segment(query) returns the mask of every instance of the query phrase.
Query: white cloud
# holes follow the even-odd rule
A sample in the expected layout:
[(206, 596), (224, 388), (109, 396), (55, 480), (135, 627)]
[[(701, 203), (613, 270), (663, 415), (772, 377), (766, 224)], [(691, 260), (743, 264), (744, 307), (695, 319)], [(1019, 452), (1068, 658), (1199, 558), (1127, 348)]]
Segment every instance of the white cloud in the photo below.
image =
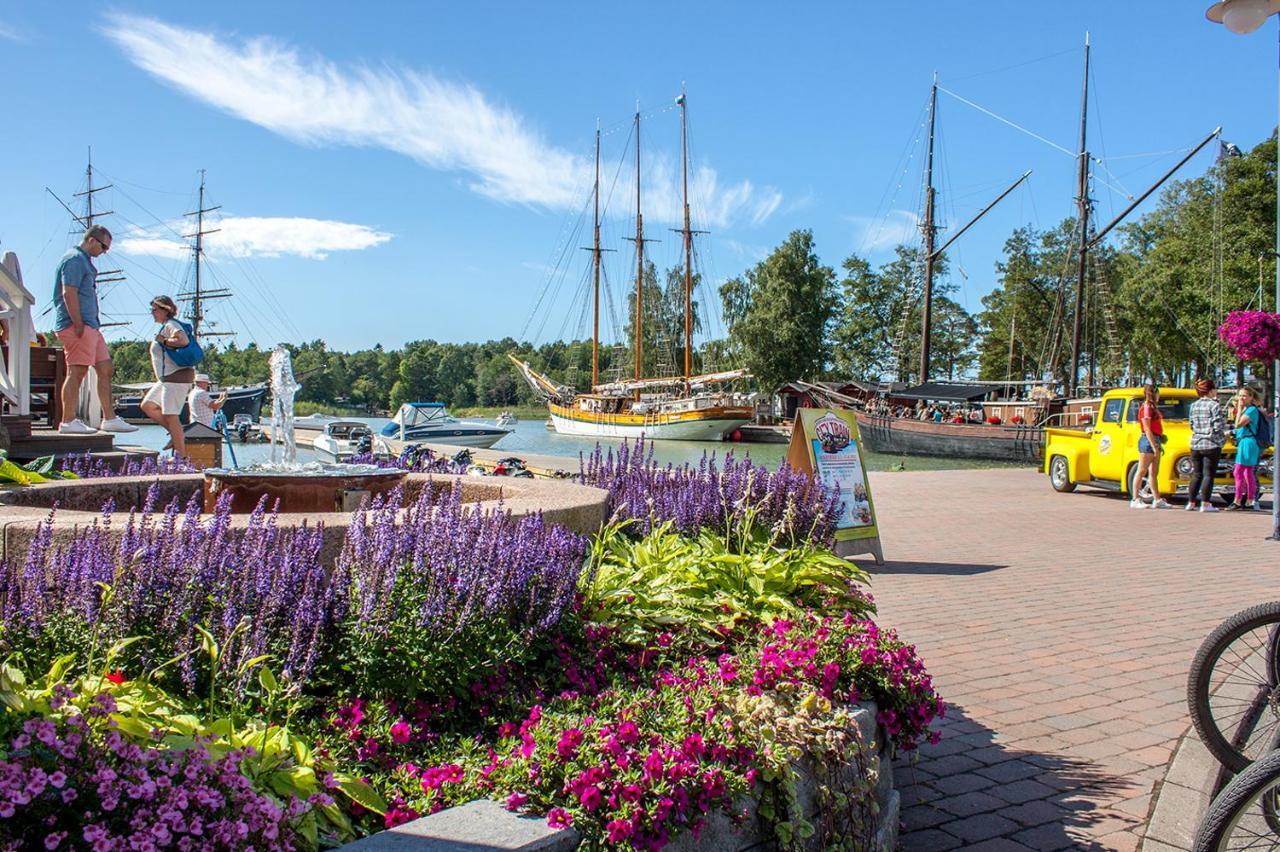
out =
[(22, 38), (16, 30), (0, 21), (0, 40), (18, 41), (22, 41)]
[[(226, 216), (217, 222), (219, 230), (205, 237), (204, 248), (209, 254), (240, 258), (290, 255), (322, 261), (331, 251), (363, 250), (387, 242), (393, 236), (362, 225), (335, 221), (293, 217), (248, 217)], [(191, 249), (189, 242), (181, 241), (172, 236), (179, 224), (175, 222), (173, 231), (165, 228), (139, 229), (121, 234), (116, 247), (121, 253), (133, 255), (149, 255), (175, 259), (188, 255)]]
[(891, 210), (882, 218), (854, 215), (846, 218), (853, 226), (853, 240), (858, 249), (858, 254), (868, 254), (889, 250), (901, 243), (913, 243), (920, 235), (919, 217), (914, 211)]
[[(579, 208), (592, 181), (593, 165), (587, 157), (551, 145), (516, 111), (495, 102), (474, 86), (409, 69), (342, 67), (321, 57), (304, 57), (291, 45), (266, 37), (233, 40), (139, 16), (112, 15), (105, 32), (137, 66), (192, 97), (302, 144), (379, 147), (401, 153), (431, 168), (468, 173), (472, 190), (497, 200), (563, 210)], [(771, 188), (757, 189), (749, 180), (722, 186), (715, 170), (702, 165), (691, 175), (691, 189), (704, 205), (699, 221), (716, 227), (743, 220), (757, 225), (769, 218), (781, 203), (781, 195)], [(668, 222), (679, 222), (682, 214), (675, 193), (677, 172), (668, 161), (646, 162), (646, 213)]]

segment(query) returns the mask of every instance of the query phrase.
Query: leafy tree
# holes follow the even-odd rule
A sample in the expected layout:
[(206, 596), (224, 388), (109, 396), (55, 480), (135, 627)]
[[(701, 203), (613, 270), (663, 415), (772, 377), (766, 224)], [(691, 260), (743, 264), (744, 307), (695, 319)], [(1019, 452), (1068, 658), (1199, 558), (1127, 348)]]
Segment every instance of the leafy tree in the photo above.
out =
[(814, 250), (812, 233), (806, 229), (793, 232), (766, 258), (739, 279), (732, 279), (720, 288), (726, 315), (740, 311), (739, 319), (730, 326), (730, 336), (760, 388), (771, 389), (791, 379), (817, 379), (822, 375), (829, 359), (831, 344), (830, 335), (838, 298), (834, 271), (820, 262)]
[(398, 377), (391, 391), (390, 408), (397, 409), (406, 402), (435, 400), (438, 395), (438, 388), (436, 382), (440, 360), (440, 352), (434, 340), (412, 342), (406, 346), (406, 352), (399, 364)]

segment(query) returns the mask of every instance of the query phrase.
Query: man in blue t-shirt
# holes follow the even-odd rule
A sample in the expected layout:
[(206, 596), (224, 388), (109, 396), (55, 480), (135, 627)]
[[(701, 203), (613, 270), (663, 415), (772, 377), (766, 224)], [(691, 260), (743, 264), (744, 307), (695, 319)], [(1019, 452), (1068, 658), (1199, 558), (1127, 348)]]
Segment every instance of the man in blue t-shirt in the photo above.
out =
[(87, 229), (79, 246), (68, 251), (58, 265), (54, 283), (55, 333), (63, 346), (68, 374), (61, 390), (62, 414), (59, 432), (65, 434), (93, 434), (97, 431), (75, 416), (79, 391), (90, 367), (95, 370), (103, 418), (100, 429), (110, 432), (132, 432), (138, 430), (115, 415), (112, 394), (113, 366), (108, 348), (100, 330), (96, 281), (97, 271), (91, 260), (109, 251), (112, 237), (108, 229), (100, 225), (92, 225)]

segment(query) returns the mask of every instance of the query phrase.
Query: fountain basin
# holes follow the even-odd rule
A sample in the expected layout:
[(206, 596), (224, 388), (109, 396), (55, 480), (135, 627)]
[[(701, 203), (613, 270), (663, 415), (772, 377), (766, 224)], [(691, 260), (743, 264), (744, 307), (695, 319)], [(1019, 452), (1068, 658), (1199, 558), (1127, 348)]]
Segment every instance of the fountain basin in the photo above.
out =
[(406, 471), (358, 465), (335, 464), (331, 465), (310, 465), (303, 469), (274, 468), (214, 469), (204, 471), (203, 497), (204, 511), (213, 513), (219, 500), (224, 493), (231, 494), (231, 510), (234, 515), (252, 512), (265, 497), (268, 510), (277, 505), (280, 514), (351, 512), (376, 495), (388, 493), (403, 481)]

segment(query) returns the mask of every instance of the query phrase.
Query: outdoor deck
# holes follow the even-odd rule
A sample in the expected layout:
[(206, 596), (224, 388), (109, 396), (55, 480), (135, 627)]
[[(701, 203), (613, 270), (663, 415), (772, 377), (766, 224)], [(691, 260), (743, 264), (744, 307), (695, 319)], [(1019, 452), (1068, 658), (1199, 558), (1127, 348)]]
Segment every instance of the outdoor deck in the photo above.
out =
[[(1084, 490), (1068, 495), (1053, 493), (1044, 476), (1032, 470), (873, 473), (871, 481), (888, 564), (870, 568), (880, 621), (917, 646), (948, 705), (940, 746), (922, 748), (916, 763), (902, 758), (896, 780), (903, 787), (904, 849), (1135, 849), (1146, 831), (1154, 793), (1165, 780), (1171, 753), (1190, 724), (1185, 701), (1186, 676), (1194, 650), (1215, 624), (1238, 609), (1275, 597), (1280, 544), (1266, 541), (1271, 515), (1200, 514), (1130, 509), (1123, 499)], [(1179, 831), (1154, 824), (1152, 834), (1169, 842)], [(1200, 783), (1198, 771), (1172, 785), (1180, 791)], [(1194, 803), (1176, 815), (1194, 828)], [(1146, 851), (1183, 848), (1149, 839)]]

